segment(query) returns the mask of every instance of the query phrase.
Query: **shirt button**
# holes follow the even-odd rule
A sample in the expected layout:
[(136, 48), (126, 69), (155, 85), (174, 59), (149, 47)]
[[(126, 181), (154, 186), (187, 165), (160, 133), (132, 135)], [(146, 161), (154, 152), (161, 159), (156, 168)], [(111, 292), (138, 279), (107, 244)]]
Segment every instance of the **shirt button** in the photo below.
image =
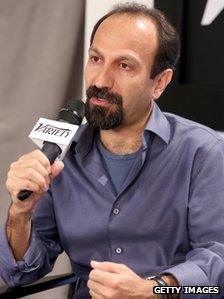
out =
[(118, 247), (119, 248), (115, 248), (117, 249), (115, 250), (117, 254), (121, 254), (122, 252), (122, 248)]
[(113, 214), (118, 215), (120, 212), (120, 210), (116, 208), (113, 210)]

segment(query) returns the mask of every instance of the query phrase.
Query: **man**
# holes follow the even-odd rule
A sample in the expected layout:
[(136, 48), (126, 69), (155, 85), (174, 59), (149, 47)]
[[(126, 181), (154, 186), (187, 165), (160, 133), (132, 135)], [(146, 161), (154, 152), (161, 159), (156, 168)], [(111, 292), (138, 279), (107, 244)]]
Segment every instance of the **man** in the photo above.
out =
[[(65, 164), (56, 161), (52, 167), (44, 155), (38, 150), (23, 156), (11, 165), (6, 184), (12, 200), (6, 227), (1, 233), (0, 274), (9, 285), (16, 285), (33, 281), (51, 271), (56, 258), (64, 249), (69, 256), (74, 273), (82, 279), (81, 286), (74, 298), (159, 298), (163, 296), (153, 294), (153, 287), (159, 285), (222, 285), (224, 281), (224, 192), (223, 184), (224, 174), (224, 144), (222, 139), (209, 128), (174, 115), (161, 112), (155, 103), (172, 79), (173, 70), (179, 54), (179, 43), (177, 34), (161, 13), (137, 4), (126, 4), (116, 8), (100, 20), (94, 28), (91, 39), (88, 62), (85, 71), (87, 91), (87, 125), (82, 126), (77, 134), (75, 142), (65, 160)], [(17, 194), (22, 188), (35, 191), (28, 201), (18, 202)], [(201, 298), (193, 294), (191, 298)], [(51, 184), (51, 177), (55, 178)]]

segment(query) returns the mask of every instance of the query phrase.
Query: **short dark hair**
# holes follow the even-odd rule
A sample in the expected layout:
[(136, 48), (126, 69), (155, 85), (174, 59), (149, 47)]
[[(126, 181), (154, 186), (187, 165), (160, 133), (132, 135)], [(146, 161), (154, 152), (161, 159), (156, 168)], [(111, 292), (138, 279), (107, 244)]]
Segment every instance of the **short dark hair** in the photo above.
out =
[(93, 43), (94, 37), (97, 30), (100, 25), (104, 20), (113, 15), (145, 16), (151, 19), (154, 23), (157, 29), (158, 43), (158, 47), (157, 51), (152, 68), (151, 75), (150, 73), (151, 78), (155, 78), (155, 76), (164, 70), (168, 68), (174, 69), (179, 57), (180, 49), (180, 43), (179, 36), (176, 30), (166, 18), (162, 12), (154, 8), (150, 9), (145, 5), (133, 2), (135, 3), (130, 3), (120, 4), (116, 5), (112, 10), (98, 20), (93, 29), (91, 34), (90, 41), (90, 45)]

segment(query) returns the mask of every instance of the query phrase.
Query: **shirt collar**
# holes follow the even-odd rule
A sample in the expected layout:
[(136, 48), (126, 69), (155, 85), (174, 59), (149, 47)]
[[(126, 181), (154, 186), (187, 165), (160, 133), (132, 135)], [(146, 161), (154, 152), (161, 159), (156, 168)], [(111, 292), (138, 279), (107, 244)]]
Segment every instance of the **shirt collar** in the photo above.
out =
[(87, 123), (80, 126), (76, 134), (75, 135), (74, 140), (71, 147), (74, 153), (80, 154), (82, 157), (86, 156), (92, 147), (93, 139), (94, 141), (94, 135), (96, 134), (96, 130), (95, 132)]
[(162, 139), (167, 144), (169, 143), (171, 131), (170, 129), (170, 125), (167, 119), (156, 103), (153, 100), (153, 107), (152, 112), (148, 121), (145, 128), (145, 131), (150, 131), (154, 133)]
[[(152, 132), (158, 136), (167, 144), (169, 143), (170, 137), (170, 125), (168, 121), (165, 116), (159, 108), (157, 104), (153, 101), (153, 109), (144, 131), (148, 131)], [(92, 128), (87, 125), (89, 124), (84, 124), (86, 125), (81, 125), (75, 136), (74, 141), (72, 145), (72, 149), (77, 153), (81, 154), (82, 158), (83, 157), (88, 154), (92, 146), (93, 140), (95, 138), (93, 138), (96, 133)]]

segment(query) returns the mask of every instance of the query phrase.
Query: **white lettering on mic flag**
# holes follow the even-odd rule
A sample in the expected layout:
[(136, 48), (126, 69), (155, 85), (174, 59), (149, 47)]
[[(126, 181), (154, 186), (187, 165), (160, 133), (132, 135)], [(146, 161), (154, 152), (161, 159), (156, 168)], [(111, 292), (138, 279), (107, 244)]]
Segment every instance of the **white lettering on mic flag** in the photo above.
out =
[[(128, 1), (126, 0), (108, 0), (104, 1), (98, 0), (86, 0), (85, 13), (85, 33), (84, 54), (84, 65), (86, 64), (87, 58), (88, 49), (89, 47), (90, 37), (93, 27), (99, 18), (101, 17), (109, 11), (113, 5), (115, 5), (119, 3), (125, 3)], [(138, 3), (147, 5), (149, 7), (153, 7), (154, 5), (154, 0), (130, 0), (127, 2), (136, 2)], [(83, 89), (83, 98), (85, 98), (85, 92)]]
[(78, 125), (74, 125), (69, 123), (52, 120), (44, 118), (40, 118), (32, 130), (29, 135), (29, 138), (36, 144), (41, 148), (42, 148), (44, 141), (51, 142), (56, 144), (61, 148), (62, 152), (58, 158), (61, 160), (63, 159), (72, 142), (74, 136), (79, 127)]

